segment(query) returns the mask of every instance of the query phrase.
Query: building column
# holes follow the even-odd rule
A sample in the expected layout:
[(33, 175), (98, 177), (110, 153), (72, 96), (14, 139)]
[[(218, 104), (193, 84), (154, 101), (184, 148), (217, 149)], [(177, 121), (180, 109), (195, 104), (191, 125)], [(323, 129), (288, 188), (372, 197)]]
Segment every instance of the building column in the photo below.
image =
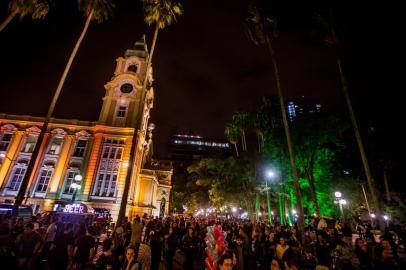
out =
[(56, 164), (54, 172), (50, 182), (50, 188), (48, 192), (47, 197), (50, 198), (55, 199), (57, 195), (58, 187), (60, 187), (64, 179), (64, 176), (68, 162), (69, 162), (71, 151), (75, 144), (73, 143), (75, 139), (75, 135), (66, 135), (63, 144), (58, 160)]
[(28, 186), (27, 191), (28, 197), (30, 197), (33, 195), (36, 184), (36, 181), (44, 160), (44, 156), (47, 150), (49, 142), (50, 142), (51, 135), (50, 133), (46, 133), (45, 132), (43, 141), (34, 166)]
[(8, 173), (13, 164), (12, 160), (14, 160), (18, 157), (19, 151), (25, 132), (23, 131), (16, 131), (14, 134), (11, 142), (5, 155), (9, 158), (4, 158), (3, 162), (0, 166), (0, 187), (1, 187), (6, 184), (7, 178)]
[(99, 133), (98, 133), (94, 135), (94, 141), (90, 156), (88, 163), (87, 169), (85, 175), (83, 179), (83, 197), (82, 199), (86, 199), (84, 197), (89, 196), (91, 195), (91, 191), (92, 183), (94, 178), (97, 173), (97, 170), (99, 162), (98, 162), (101, 154), (103, 142), (103, 134)]

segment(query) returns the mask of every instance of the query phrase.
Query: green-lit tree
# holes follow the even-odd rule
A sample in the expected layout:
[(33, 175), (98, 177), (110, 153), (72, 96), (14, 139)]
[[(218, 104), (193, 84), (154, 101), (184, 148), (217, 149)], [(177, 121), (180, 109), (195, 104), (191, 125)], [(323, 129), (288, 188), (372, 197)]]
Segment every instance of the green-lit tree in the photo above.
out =
[(256, 189), (255, 189), (258, 184), (255, 169), (255, 165), (252, 159), (245, 155), (238, 158), (232, 156), (203, 159), (188, 168), (188, 172), (195, 175), (196, 185), (206, 187), (209, 195), (211, 204), (219, 208), (228, 203), (237, 203), (241, 204), (247, 208), (250, 217), (252, 218), (254, 213)]
[(9, 13), (5, 20), (0, 24), (0, 32), (4, 30), (11, 21), (17, 16), (21, 19), (30, 14), (32, 19), (42, 19), (48, 14), (50, 6), (50, 0), (11, 0), (9, 4)]
[(35, 163), (38, 157), (39, 151), (43, 141), (44, 135), (48, 127), (48, 124), (53, 114), (54, 110), (67, 76), (81, 44), (88, 30), (90, 24), (93, 19), (100, 23), (107, 19), (111, 16), (114, 5), (112, 0), (77, 0), (79, 10), (83, 13), (86, 18), (85, 24), (79, 37), (69, 58), (54, 94), (50, 105), (35, 146), (20, 188), (15, 201), (15, 205), (20, 205), (22, 202), (26, 192), (29, 180), (32, 176)]
[[(325, 116), (315, 115), (312, 117), (308, 117), (296, 119), (293, 126), (293, 139), (296, 147), (295, 148), (297, 154), (296, 158), (298, 166), (299, 174), (308, 180), (308, 188), (315, 213), (320, 216), (319, 202), (325, 202), (325, 199), (332, 195), (328, 194), (327, 197), (325, 193), (329, 191), (327, 187), (331, 184), (333, 175), (332, 174), (335, 152), (340, 150), (343, 146), (340, 136), (346, 127), (342, 124), (338, 118), (333, 116), (327, 117)], [(326, 211), (322, 211), (322, 215), (327, 215)], [(327, 210), (329, 207), (323, 207)]]
[[(147, 25), (155, 24), (155, 29), (150, 52), (148, 56), (146, 70), (146, 74), (141, 91), (141, 102), (139, 102), (138, 114), (136, 126), (141, 128), (144, 102), (147, 89), (147, 85), (149, 80), (149, 74), (159, 30), (161, 30), (172, 24), (183, 12), (183, 7), (178, 1), (170, 0), (140, 0), (143, 4), (144, 16), (144, 20)], [(121, 222), (125, 215), (127, 203), (128, 203), (128, 196), (133, 170), (133, 166), (129, 166), (127, 174), (118, 217), (118, 222)], [(137, 143), (137, 139), (136, 132), (134, 132), (130, 154), (129, 164), (133, 164), (135, 156), (135, 151)]]

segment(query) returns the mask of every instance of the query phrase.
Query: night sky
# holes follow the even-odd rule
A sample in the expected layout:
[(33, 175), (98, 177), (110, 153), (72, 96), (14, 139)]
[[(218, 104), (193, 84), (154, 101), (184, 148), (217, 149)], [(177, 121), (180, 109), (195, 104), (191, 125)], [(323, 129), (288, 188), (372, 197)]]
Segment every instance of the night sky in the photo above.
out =
[[(177, 23), (160, 32), (153, 62), (156, 98), (151, 121), (155, 123), (155, 150), (158, 156), (164, 156), (166, 142), (171, 130), (175, 128), (185, 132), (191, 130), (200, 135), (218, 138), (224, 137), (224, 125), (237, 108), (253, 109), (261, 103), (261, 96), (276, 94), (270, 58), (266, 48), (256, 46), (249, 41), (244, 31), (244, 19), (246, 15), (247, 1), (237, 0), (184, 0), (184, 15), (180, 17)], [(45, 20), (33, 21), (28, 18), (21, 21), (15, 20), (0, 34), (0, 112), (15, 114), (45, 115), (46, 111), (70, 53), (86, 19), (75, 9), (74, 1), (57, 1), (57, 5)], [(397, 116), (395, 92), (401, 90), (395, 82), (396, 69), (393, 63), (397, 61), (398, 33), (390, 19), (389, 8), (382, 6), (371, 6), (355, 7), (345, 1), (336, 2), (346, 26), (345, 55), (344, 60), (356, 112), (365, 123), (373, 125), (383, 134), (388, 137), (398, 136), (397, 127), (389, 124)], [(65, 85), (54, 116), (61, 118), (74, 118), (84, 120), (97, 120), (105, 91), (103, 86), (113, 75), (116, 59), (146, 32), (149, 45), (152, 38), (152, 29), (144, 25), (140, 1), (121, 0), (117, 2), (114, 17), (102, 24), (92, 23), (79, 51)], [(290, 1), (276, 1), (275, 10), (279, 20), (280, 35), (275, 44), (280, 70), (283, 90), (289, 99), (304, 95), (318, 99), (326, 110), (346, 112), (336, 69), (334, 56), (323, 44), (310, 38), (312, 29), (311, 11), (318, 5), (313, 1)], [(0, 9), (0, 20), (6, 16), (6, 5), (3, 0)]]

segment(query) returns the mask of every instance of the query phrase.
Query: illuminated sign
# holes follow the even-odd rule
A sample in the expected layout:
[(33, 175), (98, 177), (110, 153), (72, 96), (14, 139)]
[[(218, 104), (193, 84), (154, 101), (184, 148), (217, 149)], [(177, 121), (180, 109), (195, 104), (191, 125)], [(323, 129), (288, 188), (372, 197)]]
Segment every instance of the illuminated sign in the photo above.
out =
[(64, 206), (63, 211), (63, 212), (67, 213), (82, 214), (87, 212), (85, 207), (83, 205), (79, 204), (68, 204)]

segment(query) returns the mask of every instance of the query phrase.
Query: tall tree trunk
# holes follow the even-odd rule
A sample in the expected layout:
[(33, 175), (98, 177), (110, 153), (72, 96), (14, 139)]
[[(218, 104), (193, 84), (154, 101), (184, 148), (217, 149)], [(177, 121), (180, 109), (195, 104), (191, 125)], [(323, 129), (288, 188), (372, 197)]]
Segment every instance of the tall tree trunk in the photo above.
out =
[(382, 219), (382, 215), (377, 194), (377, 189), (376, 191), (374, 180), (371, 173), (366, 154), (364, 148), (362, 140), (356, 120), (354, 112), (352, 106), (351, 100), (348, 93), (347, 82), (345, 77), (343, 73), (341, 61), (339, 56), (337, 52), (336, 57), (342, 88), (345, 98), (350, 117), (353, 128), (360, 153), (362, 160), (365, 173), (369, 189), (372, 199), (377, 215), (379, 222), (381, 230), (386, 226)]
[(79, 38), (77, 41), (75, 46), (65, 67), (65, 69), (60, 80), (57, 88), (55, 92), (47, 113), (45, 120), (43, 124), (32, 154), (29, 162), (27, 168), (26, 172), (22, 181), (21, 186), (16, 197), (15, 204), (19, 206), (22, 202), (26, 193), (30, 178), (33, 176), (33, 172), (34, 166), (38, 158), (39, 151), (43, 141), (44, 135), (47, 130), (48, 124), (52, 115), (54, 111), (55, 105), (58, 99), (66, 78), (78, 50), (86, 34), (94, 13), (93, 8), (87, 18), (86, 22)]
[(4, 29), (13, 19), (18, 13), (18, 9), (16, 9), (12, 11), (7, 17), (0, 25), (0, 31), (1, 33)]
[(308, 170), (305, 170), (309, 183), (310, 189), (310, 193), (312, 200), (315, 212), (318, 217), (320, 217), (319, 204), (318, 206), (317, 195), (315, 185), (314, 177), (313, 172), (314, 163), (314, 159), (312, 158), (310, 162)]
[(237, 158), (238, 156), (239, 158), (238, 146), (237, 148), (237, 143), (233, 143), (233, 144), (235, 148)]
[(258, 146), (258, 150), (260, 154), (263, 150), (264, 144), (263, 139), (264, 141), (262, 132), (257, 131), (259, 132), (257, 132)]
[(246, 142), (245, 132), (243, 128), (241, 131), (242, 145), (243, 151), (247, 151), (247, 147)]
[(288, 147), (291, 167), (293, 176), (295, 191), (296, 192), (298, 220), (299, 229), (302, 233), (304, 230), (304, 216), (299, 183), (298, 177), (297, 168), (295, 164), (295, 158), (288, 122), (285, 109), (284, 99), (280, 83), (280, 79), (278, 67), (275, 56), (271, 41), (267, 34), (266, 36), (267, 42), (269, 50), (271, 55), (273, 67), (278, 93), (281, 110), (286, 138)]
[(134, 167), (135, 153), (136, 155), (137, 137), (138, 129), (141, 130), (142, 128), (143, 112), (144, 108), (144, 104), (149, 71), (158, 35), (159, 29), (158, 25), (156, 25), (150, 54), (148, 56), (147, 62), (146, 71), (141, 92), (141, 96), (138, 109), (138, 114), (133, 136), (132, 141), (130, 152), (129, 165), (126, 177), (123, 193), (121, 200), (119, 213), (118, 217), (117, 224), (121, 223), (125, 215), (128, 202), (128, 197), (133, 171), (135, 169), (135, 173), (137, 168)]
[(310, 193), (312, 200), (315, 212), (318, 217), (320, 217), (320, 213), (318, 204), (317, 199), (316, 191), (315, 190), (315, 186), (314, 177), (312, 172), (308, 173), (307, 172), (307, 176), (309, 183), (310, 189)]
[(387, 168), (385, 166), (383, 173), (384, 184), (385, 186), (386, 199), (388, 203), (391, 201), (390, 193), (389, 188), (387, 172)]

